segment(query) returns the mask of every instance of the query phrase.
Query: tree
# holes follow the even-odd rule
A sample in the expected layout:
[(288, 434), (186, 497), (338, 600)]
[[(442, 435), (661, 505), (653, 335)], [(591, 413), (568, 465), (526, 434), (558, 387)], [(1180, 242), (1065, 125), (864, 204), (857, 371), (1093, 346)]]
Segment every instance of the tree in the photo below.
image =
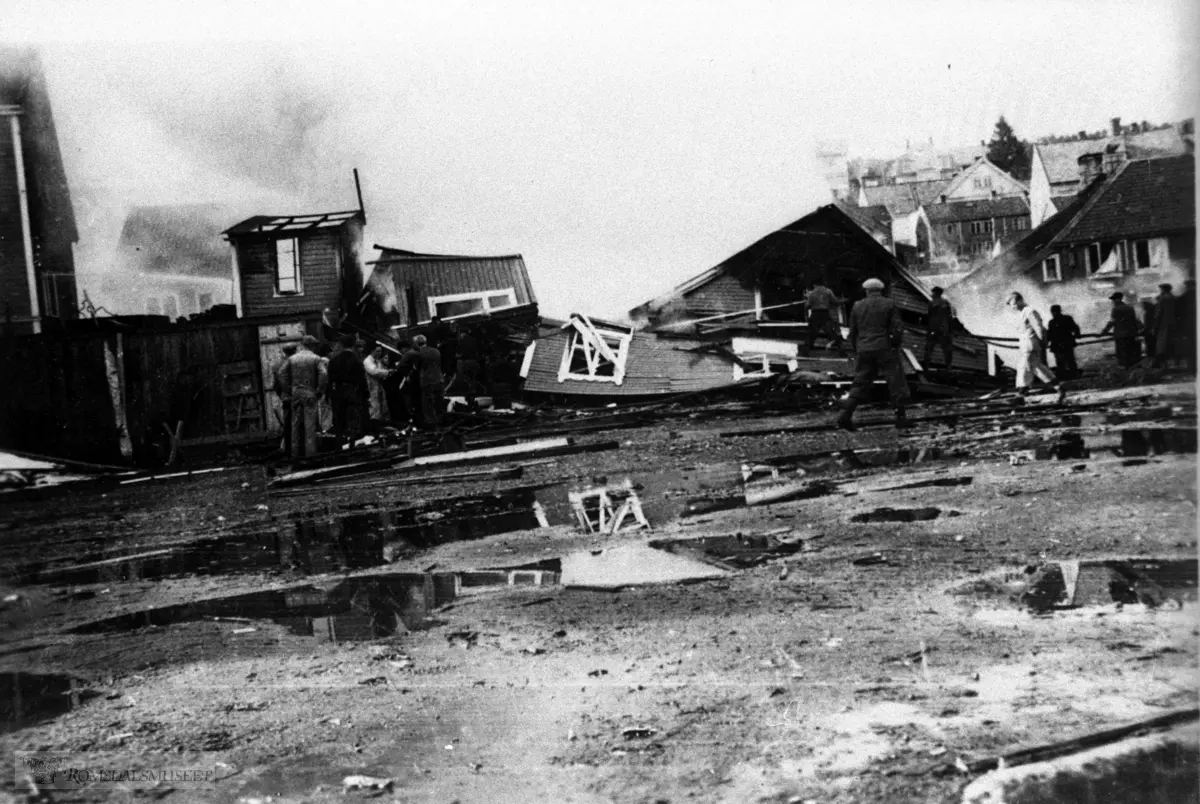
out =
[(1028, 143), (1021, 140), (1017, 137), (1011, 126), (1002, 114), (996, 124), (992, 138), (988, 145), (987, 158), (998, 167), (1022, 181), (1028, 181), (1031, 173), (1030, 148)]

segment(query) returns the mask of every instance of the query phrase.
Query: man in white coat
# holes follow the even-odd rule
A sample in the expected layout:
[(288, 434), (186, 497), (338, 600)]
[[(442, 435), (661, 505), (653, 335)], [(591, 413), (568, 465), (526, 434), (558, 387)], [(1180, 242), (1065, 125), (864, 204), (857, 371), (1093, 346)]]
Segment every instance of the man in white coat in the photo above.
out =
[(1019, 394), (1027, 394), (1035, 377), (1053, 387), (1057, 384), (1054, 375), (1042, 360), (1043, 346), (1046, 341), (1046, 330), (1039, 314), (1031, 307), (1026, 304), (1021, 293), (1012, 292), (1006, 303), (1017, 312), (1020, 318), (1018, 329), (1018, 358), (1016, 384)]
[(374, 420), (388, 421), (390, 417), (386, 393), (381, 381), (391, 376), (394, 372), (385, 366), (384, 359), (384, 350), (382, 346), (376, 345), (364, 361), (363, 365), (368, 379), (369, 391), (369, 417)]

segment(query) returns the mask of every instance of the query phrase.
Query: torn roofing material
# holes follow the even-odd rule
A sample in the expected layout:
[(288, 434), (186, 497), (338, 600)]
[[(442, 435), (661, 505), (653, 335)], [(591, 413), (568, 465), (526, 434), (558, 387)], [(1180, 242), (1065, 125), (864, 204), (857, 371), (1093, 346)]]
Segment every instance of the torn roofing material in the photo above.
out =
[(341, 227), (354, 219), (364, 223), (365, 217), (361, 210), (284, 216), (260, 215), (253, 216), (225, 230), (222, 234), (229, 236), (260, 234), (289, 236), (306, 231)]

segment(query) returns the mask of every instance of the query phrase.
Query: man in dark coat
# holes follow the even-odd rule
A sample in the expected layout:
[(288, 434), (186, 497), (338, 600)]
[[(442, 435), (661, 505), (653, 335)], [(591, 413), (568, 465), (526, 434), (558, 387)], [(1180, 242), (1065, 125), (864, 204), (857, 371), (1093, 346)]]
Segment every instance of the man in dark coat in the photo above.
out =
[(415, 369), (420, 387), (421, 410), (424, 426), (430, 429), (436, 428), (440, 420), (441, 413), (444, 408), (444, 376), (442, 370), (442, 357), (437, 349), (429, 345), (425, 336), (419, 334), (413, 338), (413, 350), (403, 356), (398, 369), (402, 375)]
[(362, 436), (364, 419), (363, 410), (368, 394), (367, 380), (362, 361), (355, 349), (355, 335), (345, 333), (339, 339), (329, 361), (328, 369), (334, 433), (343, 441), (352, 443)]
[(880, 279), (871, 278), (862, 284), (867, 296), (855, 304), (850, 314), (849, 341), (855, 352), (855, 375), (849, 397), (843, 404), (843, 411), (836, 422), (839, 428), (853, 431), (853, 412), (860, 403), (869, 397), (873, 382), (880, 374), (886, 379), (892, 404), (895, 409), (897, 427), (907, 427), (906, 408), (909, 392), (897, 353), (903, 331), (898, 308), (892, 300), (882, 296), (884, 285)]
[(1175, 341), (1178, 331), (1176, 316), (1177, 304), (1178, 300), (1172, 293), (1172, 286), (1167, 283), (1159, 284), (1160, 293), (1156, 300), (1156, 315), (1154, 324), (1155, 340), (1155, 347), (1154, 366), (1169, 366), (1170, 361), (1176, 356), (1176, 345)]
[(1124, 302), (1122, 292), (1115, 292), (1109, 297), (1112, 302), (1111, 319), (1101, 331), (1101, 336), (1112, 332), (1115, 342), (1116, 354), (1119, 365), (1125, 368), (1135, 365), (1140, 359), (1140, 350), (1138, 342), (1139, 323), (1133, 308)]
[(924, 355), (924, 362), (926, 369), (930, 365), (935, 345), (941, 345), (944, 363), (947, 369), (951, 368), (953, 359), (953, 347), (951, 331), (953, 312), (950, 304), (943, 296), (944, 290), (940, 287), (934, 287), (931, 292), (933, 297), (928, 307), (927, 322), (927, 331)]
[(1072, 316), (1063, 313), (1060, 305), (1050, 306), (1051, 318), (1047, 326), (1047, 337), (1048, 345), (1056, 359), (1056, 373), (1059, 379), (1071, 379), (1077, 377), (1079, 373), (1075, 352), (1077, 340), (1081, 335), (1080, 329)]
[(1183, 352), (1188, 370), (1194, 373), (1197, 368), (1197, 332), (1195, 279), (1186, 279), (1184, 285), (1184, 290), (1178, 298), (1177, 309), (1177, 315), (1179, 334), (1179, 345)]
[(298, 347), (295, 343), (282, 346), (282, 356), (272, 367), (272, 388), (280, 400), (282, 419), (280, 423), (283, 431), (283, 447), (285, 453), (291, 454), (291, 403), (290, 388), (285, 388), (280, 373), (290, 357), (296, 353)]

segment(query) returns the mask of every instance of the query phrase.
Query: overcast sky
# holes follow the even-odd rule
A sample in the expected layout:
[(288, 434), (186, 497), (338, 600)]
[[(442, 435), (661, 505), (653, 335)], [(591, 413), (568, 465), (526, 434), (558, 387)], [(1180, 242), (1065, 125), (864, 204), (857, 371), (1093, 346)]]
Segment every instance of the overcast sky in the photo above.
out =
[(1197, 5), (1193, 0), (992, 0), (988, 2), (647, 2), (225, 3), (0, 1), (1, 38), (40, 45), (81, 229), (80, 272), (106, 268), (126, 206), (141, 203), (227, 202), (249, 213), (332, 211), (356, 206), (350, 169), (359, 167), (368, 215), (367, 242), (436, 253), (523, 254), (544, 312), (561, 315), (572, 310), (615, 316), (715, 263), (829, 199), (812, 154), (817, 139), (843, 139), (855, 154), (893, 155), (912, 138), (952, 147), (986, 140), (1001, 113), (1023, 138), (1107, 127), (1109, 119), (1172, 121), (1194, 115), (1197, 102)]

